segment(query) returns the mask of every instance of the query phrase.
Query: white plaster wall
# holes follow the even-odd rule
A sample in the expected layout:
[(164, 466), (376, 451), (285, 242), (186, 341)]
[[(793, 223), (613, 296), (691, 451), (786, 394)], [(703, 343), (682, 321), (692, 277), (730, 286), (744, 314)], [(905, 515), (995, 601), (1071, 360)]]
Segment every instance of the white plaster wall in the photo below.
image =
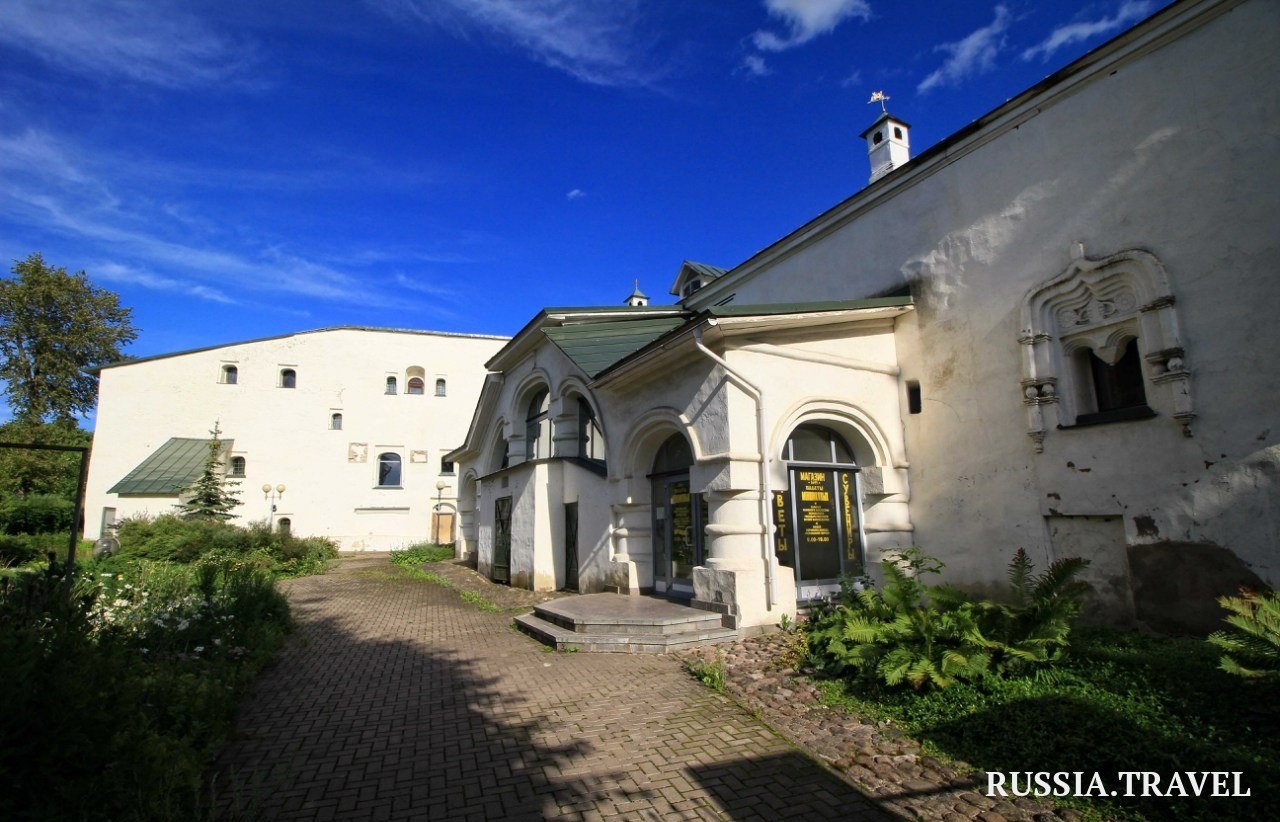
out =
[[(1280, 304), (1275, 216), (1280, 210), (1280, 52), (1273, 39), (1280, 26), (1280, 3), (1250, 2), (1163, 46), (1026, 107), (1015, 125), (969, 153), (955, 147), (956, 161), (894, 183), (872, 208), (776, 261), (754, 279), (723, 286), (737, 292), (736, 304), (863, 297), (909, 282), (919, 310), (898, 321), (897, 342), (903, 380), (920, 380), (925, 412), (903, 416), (916, 541), (947, 560), (950, 577), (973, 582), (1001, 579), (1005, 563), (1019, 545), (1046, 561), (1050, 552), (1046, 521), (1052, 510), (1083, 515), (1122, 515), (1129, 540), (1168, 538), (1213, 542), (1233, 549), (1264, 579), (1277, 584), (1280, 500), (1280, 373), (1274, 362), (1280, 337), (1269, 307)], [(1161, 415), (1153, 420), (1047, 433), (1043, 455), (1032, 451), (1020, 395), (1019, 307), (1025, 292), (1066, 269), (1072, 242), (1081, 242), (1093, 258), (1136, 247), (1154, 253), (1167, 269), (1181, 319), (1197, 414), (1193, 439), (1182, 438), (1161, 388), (1148, 383), (1148, 401)], [(1137, 534), (1137, 516), (1151, 516), (1160, 536)]]
[[(506, 341), (501, 338), (359, 329), (335, 329), (227, 346), (103, 369), (86, 504), (86, 538), (98, 537), (103, 508), (115, 507), (118, 517), (171, 512), (175, 498), (121, 498), (106, 491), (171, 437), (206, 438), (216, 420), (225, 440), (233, 441), (232, 455), (246, 458), (246, 475), (240, 486), (239, 521), (266, 520), (269, 508), (260, 488), (264, 483), (287, 486), (275, 516), (290, 518), (295, 534), (330, 536), (346, 550), (386, 550), (430, 538), (431, 511), (437, 500), (436, 481), (448, 482), (442, 500), (455, 503), (458, 476), (441, 474), (441, 457), (463, 440), (485, 373), (484, 363)], [(402, 458), (402, 489), (377, 489), (377, 454), (393, 450)], [(407, 395), (406, 369), (423, 367), (427, 383), (424, 395)], [(297, 371), (297, 388), (277, 387), (283, 366)], [(223, 364), (236, 365), (239, 379), (233, 386), (219, 382)], [(399, 394), (385, 394), (386, 376), (397, 375)], [(433, 395), (436, 376), (447, 379), (447, 396)], [(351, 461), (352, 444), (364, 444), (365, 461)], [(329, 430), (331, 413), (343, 413), (342, 430)]]

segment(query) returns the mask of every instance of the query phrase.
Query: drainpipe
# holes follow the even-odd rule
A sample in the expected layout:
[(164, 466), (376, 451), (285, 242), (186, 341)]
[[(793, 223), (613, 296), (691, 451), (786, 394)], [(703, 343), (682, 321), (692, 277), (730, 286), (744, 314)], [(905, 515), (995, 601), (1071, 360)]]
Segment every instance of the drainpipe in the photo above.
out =
[[(764, 400), (762, 391), (730, 366), (728, 362), (705, 346), (702, 340), (702, 328), (697, 326), (694, 330), (694, 342), (698, 350), (724, 370), (726, 374), (752, 397), (756, 406), (759, 474), (761, 539), (762, 555), (766, 570), (766, 609), (772, 611), (775, 604), (776, 579), (774, 565), (771, 557), (770, 534), (772, 523), (768, 495), (768, 457), (764, 418)], [(706, 321), (709, 326), (717, 326), (717, 321), (713, 318)]]

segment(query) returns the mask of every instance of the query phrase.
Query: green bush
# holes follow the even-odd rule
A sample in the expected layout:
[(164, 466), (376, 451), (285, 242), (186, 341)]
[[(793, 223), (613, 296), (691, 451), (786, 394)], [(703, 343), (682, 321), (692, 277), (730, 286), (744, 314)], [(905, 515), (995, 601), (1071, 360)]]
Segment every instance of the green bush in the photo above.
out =
[(890, 686), (909, 684), (917, 689), (947, 688), (959, 681), (981, 681), (990, 677), (1006, 676), (1025, 667), (1058, 661), (1087, 587), (1074, 578), (1088, 565), (1080, 559), (1061, 560), (1037, 578), (1024, 551), (1019, 549), (1010, 565), (1010, 603), (979, 601), (950, 586), (926, 584), (926, 576), (940, 573), (944, 563), (914, 548), (889, 557), (882, 564), (885, 582), (882, 588), (845, 589), (839, 604), (815, 611), (807, 629), (812, 662), (826, 673), (877, 678)]
[(293, 576), (324, 572), (338, 553), (332, 540), (319, 537), (297, 537), (257, 522), (243, 527), (216, 520), (192, 519), (168, 514), (153, 518), (130, 518), (121, 523), (117, 531), (121, 546), (120, 554), (114, 560), (119, 566), (142, 560), (190, 563), (204, 557), (254, 558), (257, 564), (282, 576)]
[(404, 566), (414, 566), (426, 563), (447, 561), (455, 558), (455, 549), (453, 545), (442, 545), (424, 542), (411, 545), (401, 550), (393, 551), (391, 555), (391, 561), (396, 564)]
[(1226, 619), (1231, 630), (1214, 632), (1209, 638), (1210, 642), (1225, 651), (1219, 664), (1225, 672), (1251, 679), (1280, 679), (1280, 598), (1274, 592), (1262, 594), (1246, 591), (1239, 597), (1221, 597), (1218, 603), (1231, 613)]
[(26, 497), (10, 497), (0, 507), (0, 519), (4, 524), (4, 532), (9, 535), (26, 534), (70, 533), (74, 511), (74, 502), (63, 497), (47, 494), (34, 494)]
[(0, 819), (187, 819), (199, 817), (203, 768), (231, 728), (237, 701), (280, 643), (289, 626), (288, 606), (269, 574), (247, 563), (203, 562), (186, 566), (139, 561), (125, 574), (83, 569), (74, 577), (69, 597), (60, 565), (0, 583), (0, 684), (6, 700), (0, 719)]

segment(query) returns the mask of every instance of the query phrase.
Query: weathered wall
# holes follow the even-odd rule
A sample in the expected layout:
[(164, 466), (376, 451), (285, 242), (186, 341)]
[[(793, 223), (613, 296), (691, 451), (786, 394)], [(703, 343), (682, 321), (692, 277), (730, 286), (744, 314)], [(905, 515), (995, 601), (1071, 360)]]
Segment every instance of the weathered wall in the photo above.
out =
[[(921, 382), (924, 413), (903, 416), (916, 542), (946, 559), (950, 578), (975, 585), (1001, 579), (1011, 553), (1024, 545), (1042, 565), (1058, 553), (1051, 533), (1054, 518), (1115, 517), (1124, 541), (1097, 558), (1095, 582), (1129, 565), (1126, 555), (1169, 541), (1227, 548), (1253, 573), (1274, 586), (1279, 579), (1280, 373), (1272, 361), (1280, 346), (1280, 331), (1264, 307), (1280, 304), (1275, 216), (1280, 209), (1280, 99), (1274, 91), (1280, 63), (1273, 35), (1280, 27), (1280, 4), (1247, 1), (1170, 43), (1154, 40), (1085, 79), (1061, 84), (919, 170), (890, 177), (863, 206), (851, 200), (814, 224), (769, 252), (759, 274), (698, 296), (710, 303), (733, 289), (736, 304), (863, 297), (909, 283), (919, 309), (898, 322), (897, 343), (903, 379)], [(1148, 381), (1147, 394), (1157, 418), (1046, 433), (1043, 455), (1031, 448), (1020, 391), (1019, 311), (1026, 292), (1064, 271), (1076, 241), (1094, 258), (1133, 248), (1152, 252), (1167, 270), (1182, 328), (1196, 414), (1191, 440), (1180, 435), (1166, 393)], [(1206, 551), (1186, 551), (1168, 572), (1196, 575)]]

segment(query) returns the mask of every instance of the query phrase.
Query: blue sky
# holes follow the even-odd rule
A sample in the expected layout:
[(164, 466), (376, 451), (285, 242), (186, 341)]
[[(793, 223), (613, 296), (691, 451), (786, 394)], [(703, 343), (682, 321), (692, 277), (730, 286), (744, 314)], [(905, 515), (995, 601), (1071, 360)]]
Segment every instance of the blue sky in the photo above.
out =
[(1162, 0), (970, 1), (948, 0), (279, 0), (268, 2), (174, 0), (6, 0), (0, 4), (0, 254), (7, 262), (36, 252), (121, 294), (142, 333), (129, 352), (139, 356), (334, 325), (353, 324), (512, 334), (542, 305), (619, 304), (638, 278), (642, 289), (662, 303), (683, 258), (730, 267), (865, 186), (869, 167), (858, 135), (880, 111), (866, 101), (876, 89), (890, 95), (889, 110), (912, 124), (912, 153), (920, 152), (1165, 4)]

